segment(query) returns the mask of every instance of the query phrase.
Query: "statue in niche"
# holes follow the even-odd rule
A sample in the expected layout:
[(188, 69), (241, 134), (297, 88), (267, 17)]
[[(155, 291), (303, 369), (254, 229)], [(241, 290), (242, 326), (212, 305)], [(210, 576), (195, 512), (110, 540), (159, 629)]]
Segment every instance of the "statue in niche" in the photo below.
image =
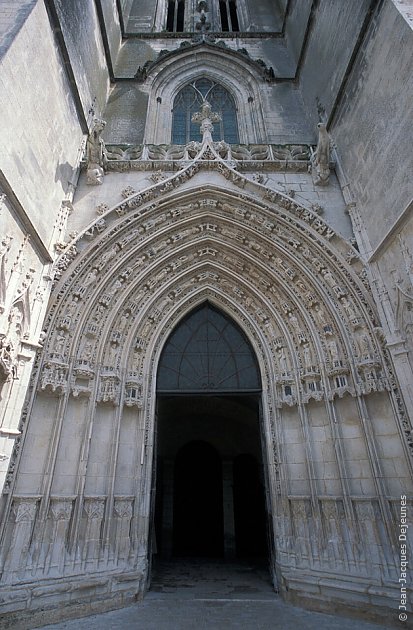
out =
[(297, 318), (294, 314), (295, 313), (290, 312), (288, 316), (290, 323), (297, 333), (299, 333), (301, 330), (300, 325)]
[(88, 274), (85, 278), (80, 286), (79, 291), (80, 294), (83, 295), (89, 287), (93, 286), (96, 282), (97, 281), (98, 273), (96, 268), (93, 268)]
[(15, 354), (13, 346), (11, 342), (4, 336), (0, 341), (0, 381), (5, 381), (11, 375), (14, 380), (17, 376), (17, 367), (15, 361)]
[(310, 346), (307, 342), (306, 344), (303, 345), (303, 356), (304, 366), (305, 368), (309, 368), (312, 366), (313, 362), (312, 358), (312, 354)]
[(64, 350), (66, 338), (60, 331), (56, 336), (53, 346), (53, 352), (62, 356), (64, 352)]
[(102, 270), (110, 260), (114, 259), (117, 255), (121, 249), (121, 245), (119, 243), (115, 243), (108, 251), (104, 253), (98, 261), (97, 266), (99, 270)]
[(286, 354), (285, 349), (282, 345), (281, 347), (279, 347), (277, 351), (278, 357), (278, 361), (281, 373), (287, 373), (289, 370), (288, 360)]
[(327, 347), (330, 357), (331, 361), (334, 363), (338, 361), (339, 361), (339, 348), (337, 343), (335, 339), (332, 339), (327, 342)]
[(355, 339), (359, 355), (362, 357), (370, 357), (372, 353), (372, 348), (370, 338), (367, 332), (364, 330), (357, 335)]
[(336, 281), (333, 275), (329, 270), (324, 268), (322, 271), (323, 278), (330, 287), (332, 288), (336, 285)]
[(93, 344), (91, 341), (87, 341), (84, 346), (81, 352), (81, 360), (88, 363), (92, 360), (93, 348)]
[(357, 317), (354, 307), (350, 300), (345, 297), (340, 297), (340, 301), (347, 316), (349, 320), (351, 320)]
[(320, 122), (317, 126), (318, 130), (318, 141), (316, 149), (311, 158), (311, 169), (313, 180), (315, 185), (325, 186), (329, 184), (330, 168), (329, 166), (330, 162), (330, 140), (325, 123)]
[(313, 310), (315, 319), (320, 328), (324, 326), (327, 321), (328, 321), (326, 313), (322, 305), (318, 304), (314, 306)]
[(107, 357), (107, 365), (116, 368), (116, 363), (118, 352), (118, 344), (115, 342), (111, 342), (111, 343), (108, 350)]
[(120, 317), (119, 323), (117, 327), (118, 330), (123, 333), (127, 328), (130, 322), (130, 313), (131, 312), (127, 311)]
[(107, 162), (107, 154), (104, 141), (101, 136), (106, 124), (105, 121), (98, 119), (94, 119), (92, 129), (87, 140), (86, 149), (87, 173), (87, 183), (90, 185), (99, 185), (103, 183), (104, 172)]

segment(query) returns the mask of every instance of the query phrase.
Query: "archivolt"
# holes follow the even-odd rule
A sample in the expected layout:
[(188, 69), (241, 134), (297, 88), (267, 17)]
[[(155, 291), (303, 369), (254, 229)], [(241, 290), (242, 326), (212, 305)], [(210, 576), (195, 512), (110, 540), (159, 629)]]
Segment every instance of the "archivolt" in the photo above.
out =
[[(134, 347), (137, 353), (148, 346), (147, 336), (180, 303), (202, 286), (215, 290), (243, 305), (250, 321), (260, 330), (266, 346), (271, 349), (271, 364), (276, 367), (279, 402), (292, 404), (301, 398), (341, 395), (346, 391), (355, 393), (358, 387), (386, 387), (379, 344), (374, 333), (374, 311), (365, 286), (360, 279), (360, 263), (352, 251), (353, 265), (347, 263), (342, 255), (351, 249), (318, 218), (302, 208), (299, 218), (284, 208), (247, 195), (204, 186), (168, 198), (116, 221), (106, 235), (100, 236), (82, 252), (77, 267), (64, 281), (59, 293), (60, 307), (54, 315), (48, 355), (68, 365), (68, 356), (74, 357), (80, 366), (89, 366), (92, 373), (98, 365), (136, 373), (138, 378), (143, 378), (144, 368), (143, 360), (132, 359)], [(365, 384), (365, 370), (368, 366), (370, 382)], [(50, 378), (46, 376), (41, 387), (48, 387)], [(312, 385), (310, 390), (305, 386), (310, 378)], [(289, 384), (283, 394), (282, 383)], [(115, 396), (119, 402), (120, 389)]]

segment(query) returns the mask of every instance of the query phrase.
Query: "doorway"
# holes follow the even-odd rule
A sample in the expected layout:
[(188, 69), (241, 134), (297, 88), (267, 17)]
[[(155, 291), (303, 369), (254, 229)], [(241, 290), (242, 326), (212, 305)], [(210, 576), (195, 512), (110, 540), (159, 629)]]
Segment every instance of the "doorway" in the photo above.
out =
[(158, 401), (157, 472), (155, 523), (156, 546), (158, 557), (165, 559), (184, 557), (189, 558), (220, 558), (228, 560), (268, 557), (267, 513), (265, 499), (264, 466), (262, 455), (259, 414), (259, 399), (255, 396), (161, 396)]
[(165, 560), (184, 558), (211, 558), (231, 561), (243, 558), (268, 558), (267, 512), (265, 498), (263, 443), (260, 418), (261, 382), (256, 356), (242, 330), (228, 317), (207, 302), (191, 312), (174, 330), (166, 343), (160, 359), (157, 382), (156, 482), (153, 545), (158, 558)]

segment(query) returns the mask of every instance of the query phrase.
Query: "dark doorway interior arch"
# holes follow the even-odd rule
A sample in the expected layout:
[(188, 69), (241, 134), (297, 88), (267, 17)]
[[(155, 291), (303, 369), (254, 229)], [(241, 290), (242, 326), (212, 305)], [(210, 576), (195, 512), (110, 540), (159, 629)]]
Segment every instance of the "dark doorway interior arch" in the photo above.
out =
[(223, 553), (223, 523), (222, 468), (221, 458), (215, 448), (206, 442), (198, 440), (190, 442), (180, 449), (176, 457), (174, 469), (173, 526), (173, 556), (208, 557), (221, 557)]

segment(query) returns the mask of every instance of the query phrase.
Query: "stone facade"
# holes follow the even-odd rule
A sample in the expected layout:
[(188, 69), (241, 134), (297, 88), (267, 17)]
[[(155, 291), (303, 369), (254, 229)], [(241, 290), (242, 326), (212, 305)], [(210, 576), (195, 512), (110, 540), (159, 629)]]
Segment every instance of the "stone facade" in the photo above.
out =
[[(262, 378), (261, 429), (270, 540), (270, 564), (274, 586), (286, 599), (323, 610), (335, 608), (358, 614), (368, 605), (372, 618), (395, 618), (400, 598), (400, 496), (408, 496), (406, 510), (411, 517), (413, 440), (412, 309), (413, 300), (411, 209), (408, 183), (395, 193), (386, 188), (385, 204), (397, 199), (390, 213), (379, 203), (382, 156), (359, 153), (356, 103), (350, 97), (353, 84), (370, 95), (379, 81), (375, 52), (389, 23), (411, 42), (411, 26), (390, 0), (369, 11), (366, 3), (356, 2), (363, 27), (341, 44), (342, 56), (334, 61), (340, 72), (325, 85), (321, 79), (308, 85), (317, 50), (316, 33), (327, 38), (333, 3), (337, 7), (336, 24), (348, 18), (348, 8), (336, 3), (261, 2), (258, 11), (246, 0), (237, 2), (240, 33), (221, 31), (217, 2), (185, 2), (185, 31), (165, 33), (166, 2), (152, 14), (125, 0), (118, 16), (116, 3), (95, 3), (79, 32), (78, 57), (72, 33), (74, 16), (82, 22), (76, 3), (32, 3), (24, 8), (22, 26), (3, 56), (6, 71), (22, 53), (20, 39), (43, 26), (42, 46), (55, 56), (56, 70), (49, 81), (60, 81), (60, 91), (52, 106), (63, 119), (61, 133), (49, 141), (62, 166), (56, 179), (50, 158), (41, 174), (46, 186), (17, 178), (19, 155), (36, 146), (42, 153), (42, 134), (31, 133), (13, 143), (0, 180), (2, 233), (0, 256), (1, 357), (0, 362), (2, 463), (4, 474), (0, 597), (4, 612), (24, 618), (47, 608), (61, 616), (121, 605), (145, 594), (150, 578), (157, 416), (157, 370), (161, 352), (171, 332), (188, 313), (207, 301), (231, 318), (244, 332), (256, 356)], [(221, 85), (234, 97), (240, 143), (214, 141), (211, 133), (220, 116), (205, 104), (191, 120), (200, 126), (199, 140), (182, 145), (171, 144), (171, 105), (180, 89), (203, 76)], [(406, 150), (407, 133), (387, 136), (388, 152)], [(397, 118), (408, 127), (404, 109), (412, 93), (404, 82)], [(399, 166), (387, 161), (388, 174), (408, 172), (407, 157)], [(45, 101), (37, 111), (39, 128), (49, 120)], [(400, 74), (408, 67), (408, 44), (401, 49)], [(412, 533), (407, 534), (407, 550), (413, 558)], [(386, 226), (381, 240), (375, 236), (379, 222)], [(376, 200), (377, 220), (372, 220), (371, 200)], [(93, 32), (88, 48), (85, 31)], [(87, 69), (81, 77), (80, 58)], [(60, 35), (51, 37), (57, 23)], [(8, 101), (1, 106), (10, 115)]]

